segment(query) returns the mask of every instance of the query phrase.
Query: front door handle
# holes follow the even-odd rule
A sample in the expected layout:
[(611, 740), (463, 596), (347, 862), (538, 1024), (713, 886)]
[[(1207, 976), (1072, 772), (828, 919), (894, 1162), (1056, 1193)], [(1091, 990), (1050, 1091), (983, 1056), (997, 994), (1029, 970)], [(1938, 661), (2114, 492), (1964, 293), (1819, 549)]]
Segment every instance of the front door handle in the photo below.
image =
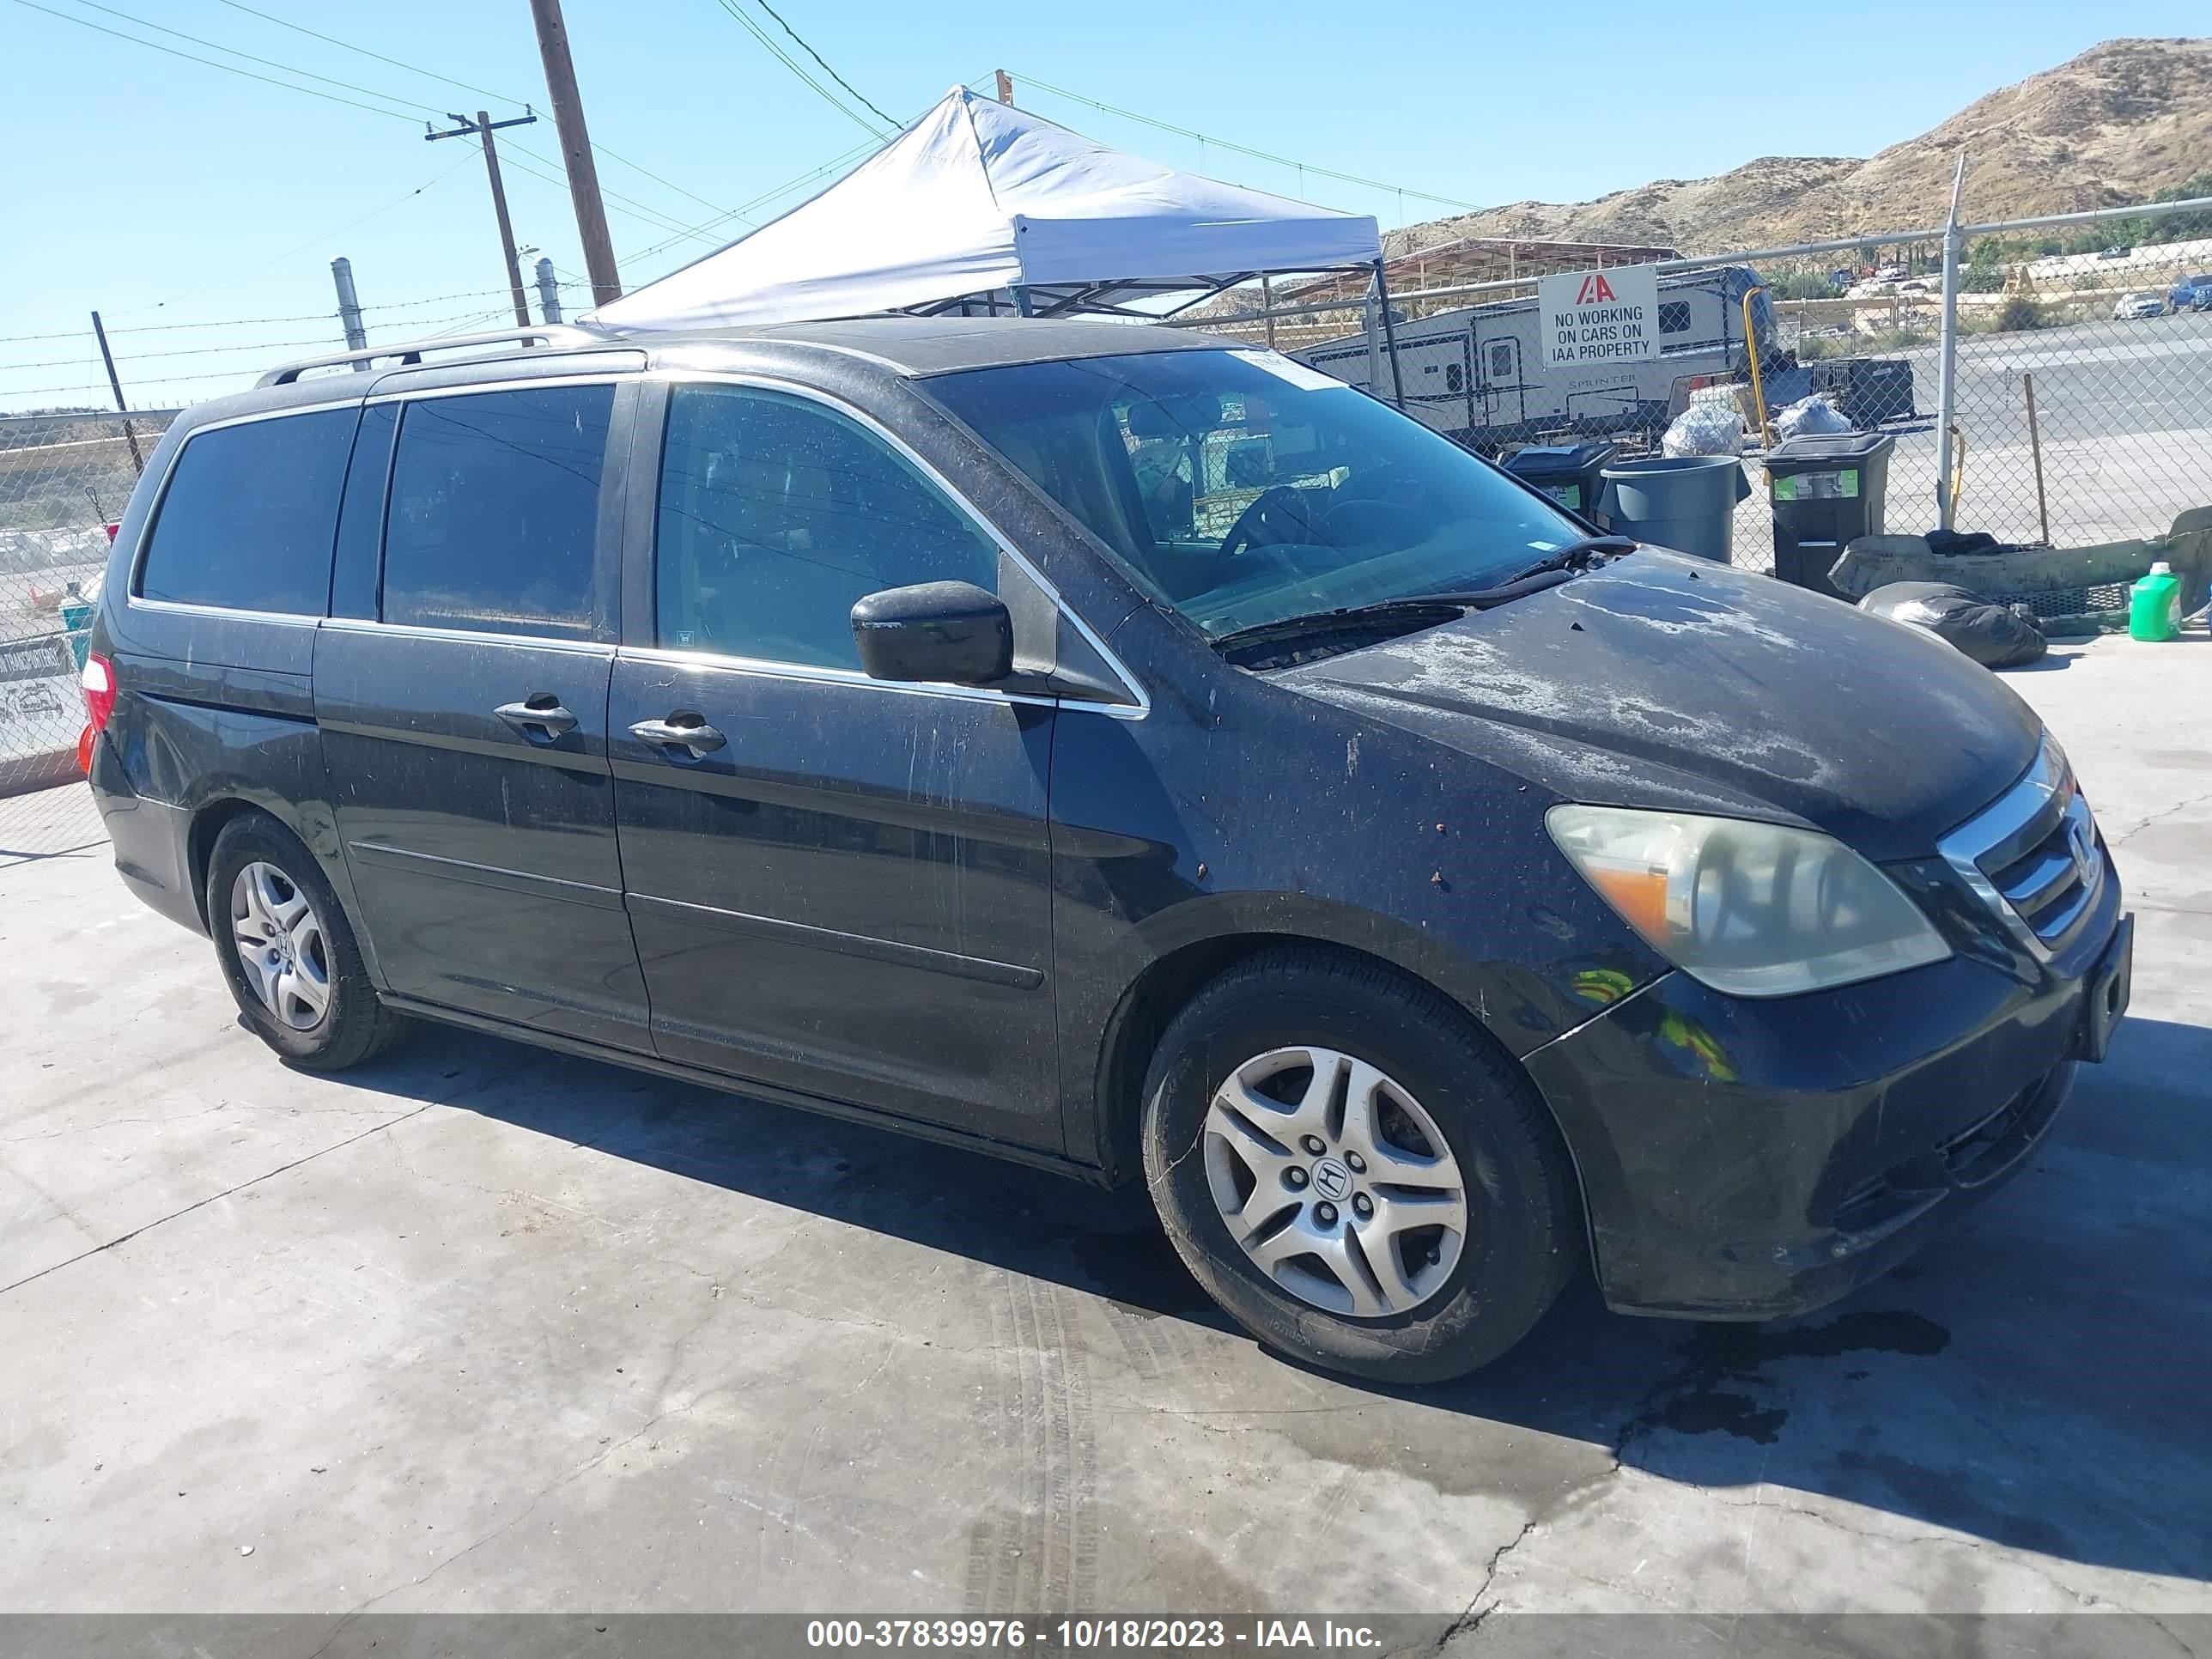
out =
[[(726, 746), (726, 736), (696, 714), (679, 713), (667, 720), (645, 720), (629, 726), (630, 735), (661, 749), (665, 757), (672, 760), (687, 757), (694, 760)], [(683, 757), (675, 752), (680, 750), (686, 752)]]
[(496, 717), (532, 741), (549, 743), (573, 731), (579, 725), (578, 718), (550, 693), (538, 693), (525, 701), (501, 705), (493, 711)]

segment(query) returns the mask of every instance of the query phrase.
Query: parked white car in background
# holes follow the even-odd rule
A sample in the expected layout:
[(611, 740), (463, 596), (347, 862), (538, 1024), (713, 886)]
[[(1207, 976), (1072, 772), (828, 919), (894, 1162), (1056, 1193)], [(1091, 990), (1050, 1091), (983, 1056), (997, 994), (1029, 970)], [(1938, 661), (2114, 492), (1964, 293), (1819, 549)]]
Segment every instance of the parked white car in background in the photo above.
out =
[(2129, 320), (2158, 317), (2164, 314), (2166, 307), (2163, 296), (2149, 292), (2136, 292), (2124, 295), (2116, 304), (2112, 316), (2117, 320)]

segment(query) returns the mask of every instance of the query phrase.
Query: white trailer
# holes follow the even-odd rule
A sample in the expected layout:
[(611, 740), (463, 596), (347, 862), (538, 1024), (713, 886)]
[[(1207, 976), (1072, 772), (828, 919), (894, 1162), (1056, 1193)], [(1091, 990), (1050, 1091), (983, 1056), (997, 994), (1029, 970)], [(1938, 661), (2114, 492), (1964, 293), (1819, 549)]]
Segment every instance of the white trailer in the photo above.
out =
[(1647, 361), (1580, 367), (1547, 368), (1534, 295), (1416, 319), (1395, 321), (1396, 381), (1382, 328), (1298, 351), (1294, 356), (1334, 377), (1390, 401), (1401, 391), (1406, 411), (1447, 435), (1485, 453), (1554, 435), (1601, 435), (1643, 429), (1656, 435), (1696, 386), (1743, 380), (1751, 367), (1744, 335), (1744, 295), (1752, 295), (1751, 315), (1762, 368), (1781, 368), (1772, 310), (1761, 279), (1747, 266), (1663, 274), (1658, 279), (1659, 357)]

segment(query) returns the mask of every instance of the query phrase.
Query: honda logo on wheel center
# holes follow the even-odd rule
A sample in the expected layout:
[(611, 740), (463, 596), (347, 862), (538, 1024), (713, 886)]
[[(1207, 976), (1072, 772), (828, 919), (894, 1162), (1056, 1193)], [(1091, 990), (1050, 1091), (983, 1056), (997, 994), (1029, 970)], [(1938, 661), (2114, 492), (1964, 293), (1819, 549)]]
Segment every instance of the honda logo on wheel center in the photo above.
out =
[(1312, 1188), (1318, 1197), (1329, 1201), (1341, 1200), (1350, 1191), (1352, 1184), (1352, 1174), (1345, 1164), (1334, 1158), (1324, 1158), (1314, 1165), (1311, 1174)]

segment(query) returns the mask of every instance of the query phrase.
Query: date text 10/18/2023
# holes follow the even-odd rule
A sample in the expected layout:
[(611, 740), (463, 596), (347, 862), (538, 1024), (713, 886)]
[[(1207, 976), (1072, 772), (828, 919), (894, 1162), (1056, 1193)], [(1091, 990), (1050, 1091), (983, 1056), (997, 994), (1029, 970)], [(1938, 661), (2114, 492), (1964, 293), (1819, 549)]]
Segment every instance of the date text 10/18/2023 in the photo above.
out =
[(1168, 1651), (1205, 1650), (1280, 1652), (1310, 1650), (1377, 1651), (1391, 1645), (1384, 1633), (1370, 1624), (1323, 1618), (850, 1618), (808, 1620), (805, 1638), (810, 1650), (908, 1648), (1070, 1651), (1156, 1650)]

